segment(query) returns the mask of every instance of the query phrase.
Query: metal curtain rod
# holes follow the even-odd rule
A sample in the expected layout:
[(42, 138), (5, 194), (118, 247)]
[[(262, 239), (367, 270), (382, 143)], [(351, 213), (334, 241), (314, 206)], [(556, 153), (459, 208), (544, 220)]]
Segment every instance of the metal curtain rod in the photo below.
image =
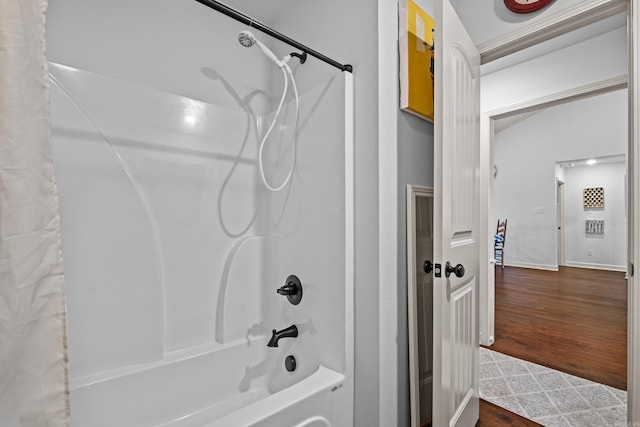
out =
[(342, 64), (294, 40), (247, 16), (234, 9), (215, 0), (195, 0), (198, 2), (224, 14), (238, 21), (248, 25), (294, 47), (343, 71), (353, 72), (353, 67), (348, 64)]

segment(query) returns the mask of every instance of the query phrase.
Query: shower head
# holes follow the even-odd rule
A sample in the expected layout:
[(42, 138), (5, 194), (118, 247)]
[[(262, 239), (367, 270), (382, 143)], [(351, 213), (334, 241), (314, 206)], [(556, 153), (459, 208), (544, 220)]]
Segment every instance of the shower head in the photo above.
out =
[(245, 31), (241, 31), (238, 36), (238, 40), (241, 45), (245, 47), (251, 47), (255, 44), (256, 40), (254, 36), (250, 31), (246, 30)]
[(258, 40), (255, 37), (250, 31), (246, 30), (240, 32), (238, 36), (238, 40), (241, 45), (245, 47), (252, 47), (254, 44), (259, 46), (263, 53), (277, 65), (282, 68), (285, 64), (284, 61), (278, 60), (274, 53), (262, 43)]

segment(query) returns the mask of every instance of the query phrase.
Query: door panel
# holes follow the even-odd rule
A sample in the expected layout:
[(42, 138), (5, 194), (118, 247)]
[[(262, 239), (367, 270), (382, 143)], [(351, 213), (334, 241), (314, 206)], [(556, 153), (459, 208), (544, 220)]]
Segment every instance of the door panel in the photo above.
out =
[(473, 203), (475, 202), (474, 195), (478, 157), (478, 144), (473, 143), (479, 137), (478, 100), (473, 98), (477, 93), (476, 87), (479, 83), (468, 60), (470, 54), (464, 51), (461, 46), (453, 43), (450, 55), (451, 90), (449, 111), (444, 111), (454, 117), (450, 129), (451, 134), (447, 144), (452, 144), (451, 157), (451, 165), (448, 169), (451, 181), (451, 185), (448, 195), (448, 199), (451, 218), (452, 237), (461, 238), (469, 238), (473, 227), (474, 215)]
[[(478, 239), (479, 185), (478, 181), (479, 159), (479, 109), (480, 61), (479, 54), (448, 0), (438, 0), (436, 4), (436, 87), (434, 206), (434, 260), (442, 265), (442, 276), (434, 278), (434, 387), (434, 401), (433, 416), (434, 426), (473, 426), (477, 420), (479, 412), (478, 379), (479, 336), (478, 321), (478, 268), (479, 250)], [(447, 260), (454, 266), (461, 264), (464, 268), (464, 274), (445, 274)]]
[(475, 370), (473, 366), (474, 361), (475, 331), (475, 310), (474, 303), (475, 299), (473, 282), (458, 288), (451, 293), (451, 302), (452, 306), (450, 320), (451, 325), (453, 347), (458, 349), (452, 356), (452, 386), (451, 413), (455, 411), (473, 398), (472, 394), (475, 390), (473, 374)]

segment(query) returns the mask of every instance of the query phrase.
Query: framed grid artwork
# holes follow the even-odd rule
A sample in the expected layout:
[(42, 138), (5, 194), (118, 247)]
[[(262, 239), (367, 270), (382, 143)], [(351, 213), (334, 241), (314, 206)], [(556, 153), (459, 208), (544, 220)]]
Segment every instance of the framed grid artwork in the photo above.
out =
[(583, 191), (583, 204), (584, 208), (604, 208), (604, 187), (598, 187), (596, 188), (585, 188)]

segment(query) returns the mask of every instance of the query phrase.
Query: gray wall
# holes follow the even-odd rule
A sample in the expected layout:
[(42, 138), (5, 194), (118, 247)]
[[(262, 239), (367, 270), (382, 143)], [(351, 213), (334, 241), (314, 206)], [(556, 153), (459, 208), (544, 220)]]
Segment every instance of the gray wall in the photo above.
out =
[(408, 113), (399, 110), (398, 117), (398, 283), (398, 406), (398, 426), (406, 426), (410, 424), (409, 387), (407, 295), (407, 246), (406, 231), (407, 227), (406, 214), (406, 184), (433, 186), (433, 145), (434, 139), (433, 124)]
[[(406, 184), (429, 186), (433, 186), (433, 144), (434, 140), (433, 123), (429, 122), (402, 110), (398, 110), (397, 127), (398, 139), (397, 143), (398, 181), (398, 276), (397, 287), (398, 295), (397, 300), (398, 330), (397, 334), (398, 362), (397, 370), (398, 384), (398, 426), (407, 426), (410, 422), (409, 365), (408, 344), (407, 285), (407, 249), (406, 231), (407, 227), (406, 214)], [(417, 2), (430, 16), (435, 16), (434, 0), (418, 0)]]
[[(332, 0), (332, 8), (324, 2), (317, 2), (323, 6), (325, 15), (331, 17), (340, 16), (342, 23), (331, 28), (341, 30), (341, 36), (334, 47), (344, 49), (347, 58), (354, 65), (355, 87), (355, 227), (355, 406), (355, 426), (365, 427), (378, 425), (379, 391), (379, 335), (378, 250), (379, 233), (378, 228), (378, 129), (376, 125), (378, 119), (377, 24), (377, 2), (362, 0), (345, 2)], [(358, 22), (357, 31), (352, 30), (354, 21)], [(320, 31), (320, 37), (326, 32)]]

